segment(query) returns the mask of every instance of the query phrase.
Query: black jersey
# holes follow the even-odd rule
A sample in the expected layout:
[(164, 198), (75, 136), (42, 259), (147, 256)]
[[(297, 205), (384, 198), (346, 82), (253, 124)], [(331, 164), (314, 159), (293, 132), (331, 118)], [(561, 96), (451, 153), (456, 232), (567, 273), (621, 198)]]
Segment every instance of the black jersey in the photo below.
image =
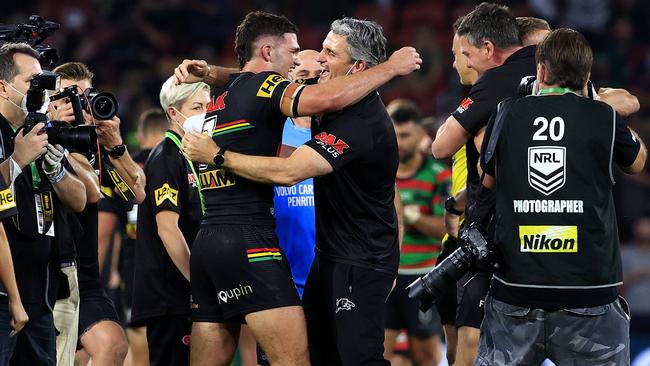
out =
[[(500, 252), (503, 264), (495, 277), (493, 291), (495, 298), (508, 303), (528, 307), (551, 309), (589, 307), (610, 303), (616, 299), (616, 287), (622, 283), (621, 263), (612, 189), (614, 182), (611, 165), (631, 166), (641, 146), (611, 106), (570, 93), (561, 95), (531, 96), (503, 104), (499, 113), (505, 115), (496, 150), (495, 167), (485, 166), (487, 172), (496, 172), (496, 227), (495, 242)], [(494, 117), (485, 134), (491, 134)]]
[[(203, 127), (212, 133), (213, 138), (220, 147), (226, 147), (231, 151), (249, 155), (268, 156), (275, 156), (279, 150), (285, 118), (280, 109), (280, 104), (284, 91), (290, 82), (275, 72), (262, 72), (257, 74), (245, 72), (232, 75), (226, 89), (210, 107)], [(231, 223), (236, 224), (258, 224), (273, 225), (273, 187), (253, 182), (236, 175), (222, 168), (218, 169), (213, 165), (201, 164), (198, 172), (205, 205), (204, 223), (209, 224)]]
[[(527, 46), (515, 52), (500, 66), (486, 71), (472, 87), (469, 94), (452, 115), (472, 136), (478, 134), (487, 124), (498, 103), (505, 99), (516, 95), (518, 85), (523, 77), (536, 74), (535, 52), (536, 46)], [(480, 184), (477, 166), (479, 155), (472, 138), (466, 143), (467, 169), (467, 188), (468, 194), (467, 207), (471, 206)]]
[[(40, 167), (40, 163), (34, 163), (26, 166), (14, 182), (13, 189), (13, 195), (16, 205), (21, 208), (16, 214), (10, 217), (4, 217), (2, 221), (10, 247), (18, 288), (23, 304), (31, 317), (50, 311), (47, 301), (48, 280), (49, 276), (48, 264), (51, 260), (54, 229), (54, 195), (52, 186)], [(15, 133), (7, 120), (0, 114), (1, 161), (5, 160), (13, 153)]]
[(398, 163), (397, 143), (393, 125), (378, 94), (374, 91), (356, 104), (338, 112), (326, 114), (321, 121), (312, 123), (312, 139), (305, 143), (324, 157), (334, 169), (334, 173), (314, 178), (314, 188), (316, 219), (316, 246), (319, 254), (336, 261), (396, 273), (399, 259), (396, 211), (394, 207), (395, 179)]
[(179, 214), (178, 226), (190, 248), (199, 229), (201, 217), (201, 205), (197, 182), (192, 168), (180, 151), (180, 137), (174, 132), (168, 131), (165, 138), (151, 152), (145, 164), (144, 170), (146, 178), (146, 198), (138, 207), (137, 233), (136, 247), (132, 320), (139, 321), (152, 317), (175, 314), (190, 314), (190, 290), (189, 283), (177, 268), (168, 254), (163, 243), (158, 234), (158, 229), (155, 216), (162, 211), (172, 211)]

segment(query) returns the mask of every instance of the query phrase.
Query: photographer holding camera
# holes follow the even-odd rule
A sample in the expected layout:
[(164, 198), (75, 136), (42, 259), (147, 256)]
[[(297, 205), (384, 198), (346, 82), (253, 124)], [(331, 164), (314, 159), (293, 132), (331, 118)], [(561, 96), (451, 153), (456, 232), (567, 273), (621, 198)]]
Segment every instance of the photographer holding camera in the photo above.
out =
[[(100, 183), (104, 194), (113, 199), (140, 203), (144, 198), (144, 175), (141, 168), (133, 160), (126, 149), (119, 132), (120, 119), (115, 114), (117, 110), (116, 106), (103, 111), (93, 107), (93, 98), (92, 79), (94, 75), (84, 63), (70, 62), (61, 65), (53, 70), (60, 77), (63, 90), (77, 90), (68, 97), (54, 102), (51, 112), (52, 118), (76, 125), (85, 121), (96, 126), (97, 141), (101, 146), (98, 151), (94, 146), (91, 159), (100, 171), (99, 180), (91, 163), (85, 154), (71, 153), (71, 163), (83, 179), (89, 202), (85, 210), (76, 217), (84, 229), (78, 248), (78, 269), (79, 299), (78, 332), (79, 342), (92, 359), (94, 364), (117, 364), (123, 362), (128, 346), (113, 303), (108, 297), (99, 280), (98, 237), (98, 207)], [(75, 93), (83, 96), (83, 121), (78, 121), (73, 106), (76, 102)], [(68, 357), (73, 356), (75, 348), (63, 348)], [(95, 120), (99, 117), (106, 118), (105, 120)], [(70, 338), (75, 335), (68, 332)]]
[[(27, 94), (45, 93), (34, 82), (42, 72), (38, 53), (25, 43), (6, 43), (0, 49), (0, 134), (2, 145), (2, 163), (0, 167), (3, 176), (13, 182), (14, 194), (19, 211), (12, 220), (3, 220), (13, 257), (18, 286), (24, 306), (30, 320), (18, 335), (11, 363), (15, 365), (55, 365), (55, 331), (51, 309), (53, 304), (48, 303), (48, 282), (49, 276), (48, 263), (58, 261), (52, 255), (54, 231), (53, 220), (58, 204), (62, 204), (77, 212), (82, 211), (87, 201), (82, 182), (68, 171), (68, 164), (63, 146), (48, 144), (48, 134), (43, 132), (46, 124), (39, 122), (28, 130), (22, 128), (28, 114), (45, 119), (45, 116), (29, 109)], [(45, 104), (38, 109), (44, 112), (47, 102), (45, 98)]]
[(629, 316), (626, 303), (618, 296), (617, 287), (622, 281), (619, 245), (612, 193), (613, 180), (612, 167), (614, 162), (627, 174), (639, 173), (645, 165), (647, 150), (637, 134), (629, 128), (615, 110), (607, 104), (584, 97), (593, 59), (590, 47), (581, 34), (569, 29), (554, 30), (538, 47), (536, 53), (538, 91), (535, 96), (505, 100), (491, 118), (481, 152), (481, 163), (486, 173), (482, 184), (488, 188), (496, 186), (495, 246), (500, 255), (500, 267), (494, 276), (486, 302), (479, 352), (475, 365), (501, 365), (540, 364), (546, 357), (559, 364), (629, 364)]

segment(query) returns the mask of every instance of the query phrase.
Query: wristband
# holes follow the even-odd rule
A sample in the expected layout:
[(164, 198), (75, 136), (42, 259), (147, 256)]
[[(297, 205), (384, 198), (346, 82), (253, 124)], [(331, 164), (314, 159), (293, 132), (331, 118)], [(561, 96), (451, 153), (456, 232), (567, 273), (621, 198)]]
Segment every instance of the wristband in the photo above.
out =
[(61, 168), (58, 174), (46, 174), (47, 177), (50, 182), (50, 183), (55, 184), (59, 182), (64, 178), (66, 174), (66, 170)]
[(16, 161), (11, 156), (9, 157), (10, 165), (10, 185), (13, 184), (17, 177), (22, 173), (22, 170)]

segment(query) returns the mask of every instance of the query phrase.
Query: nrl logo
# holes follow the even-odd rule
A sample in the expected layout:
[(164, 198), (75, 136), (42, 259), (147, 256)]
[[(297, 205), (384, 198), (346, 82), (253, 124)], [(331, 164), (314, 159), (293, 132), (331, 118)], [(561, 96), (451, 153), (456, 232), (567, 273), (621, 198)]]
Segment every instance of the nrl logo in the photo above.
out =
[(528, 181), (530, 186), (536, 190), (547, 196), (558, 190), (565, 184), (566, 178), (565, 170), (566, 154), (566, 147), (557, 147), (545, 146), (543, 147), (528, 147)]

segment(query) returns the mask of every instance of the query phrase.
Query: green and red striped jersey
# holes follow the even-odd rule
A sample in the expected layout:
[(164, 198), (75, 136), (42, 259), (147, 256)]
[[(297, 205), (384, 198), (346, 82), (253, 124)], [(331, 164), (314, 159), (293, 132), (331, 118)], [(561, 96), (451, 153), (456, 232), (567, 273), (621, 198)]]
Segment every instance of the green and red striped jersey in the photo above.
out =
[[(422, 165), (415, 175), (406, 179), (397, 179), (397, 184), (403, 206), (418, 205), (423, 215), (444, 216), (444, 199), (450, 194), (451, 184), (451, 171), (443, 164), (430, 157), (426, 157)], [(401, 253), (399, 269), (399, 274), (424, 274), (434, 267), (441, 248), (441, 238), (429, 236), (419, 232), (411, 225), (405, 225), (405, 231)]]

